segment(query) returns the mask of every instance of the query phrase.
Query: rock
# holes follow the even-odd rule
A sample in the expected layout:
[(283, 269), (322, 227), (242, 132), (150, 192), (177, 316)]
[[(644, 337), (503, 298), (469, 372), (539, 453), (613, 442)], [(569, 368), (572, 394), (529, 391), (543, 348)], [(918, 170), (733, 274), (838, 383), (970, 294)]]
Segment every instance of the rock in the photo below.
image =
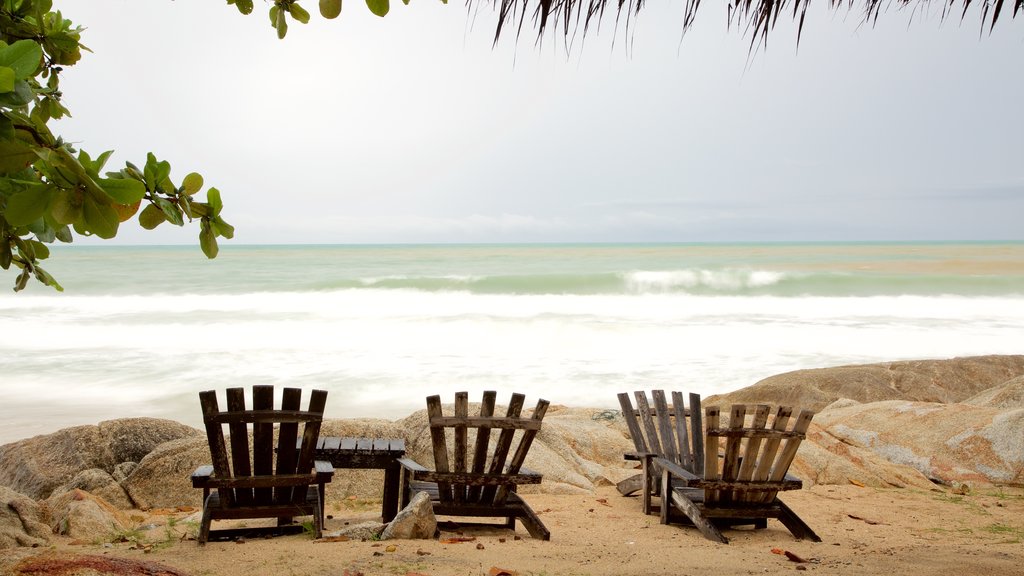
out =
[(353, 540), (372, 540), (377, 539), (386, 526), (384, 523), (371, 521), (345, 527), (340, 530), (329, 532), (323, 532), (322, 538), (337, 538), (344, 537)]
[(1024, 476), (1024, 409), (1008, 410), (959, 404), (945, 404), (899, 401), (887, 401), (855, 405), (822, 412), (813, 421), (821, 429), (811, 441), (827, 448), (837, 442), (850, 448), (850, 460), (855, 462), (867, 451), (890, 463), (908, 467), (939, 483), (1022, 483)]
[(137, 462), (158, 445), (166, 441), (201, 434), (197, 430), (174, 421), (148, 418), (130, 418), (103, 422), (98, 425), (80, 426), (0, 446), (0, 485), (6, 485), (35, 499), (46, 499), (53, 491), (83, 470), (97, 468), (110, 473), (118, 463), (129, 461)]
[(101, 498), (83, 491), (76, 489), (53, 497), (47, 500), (51, 518), (51, 529), (56, 533), (78, 539), (96, 542), (109, 541), (119, 533), (124, 532), (129, 524), (128, 518), (119, 510)]
[(27, 496), (4, 486), (0, 486), (0, 549), (22, 546), (39, 546), (49, 544), (51, 529), (45, 524), (43, 511), (37, 503)]
[(399, 511), (395, 518), (386, 526), (380, 536), (380, 540), (399, 539), (429, 539), (434, 537), (437, 531), (437, 523), (429, 496), (426, 492), (417, 492), (406, 507)]
[(818, 411), (842, 397), (864, 403), (888, 400), (903, 400), (945, 403), (960, 402), (1024, 374), (1024, 355), (1007, 356), (983, 356), (936, 360), (905, 361), (801, 370), (768, 377), (751, 386), (731, 393), (709, 397), (704, 402), (705, 407), (717, 404), (726, 407), (733, 403), (763, 403), (788, 405)]
[(123, 482), (138, 466), (138, 462), (123, 462), (116, 465), (110, 475), (118, 482)]
[(1000, 385), (989, 389), (964, 401), (965, 404), (995, 408), (1013, 409), (1016, 408), (1024, 408), (1024, 376), (1019, 376)]
[(83, 490), (101, 498), (120, 509), (129, 509), (135, 507), (124, 489), (115, 479), (112, 475), (98, 468), (93, 468), (81, 471), (69, 482), (57, 488), (51, 493), (51, 497), (77, 489)]
[(177, 439), (159, 445), (147, 455), (121, 484), (137, 508), (144, 509), (184, 506), (202, 507), (202, 491), (192, 487), (190, 477), (198, 466), (209, 464), (211, 457), (206, 437), (205, 435)]
[(803, 480), (806, 487), (816, 484), (859, 484), (865, 486), (889, 488), (893, 487), (904, 488), (912, 487), (927, 490), (934, 487), (931, 481), (916, 468), (891, 462), (867, 448), (852, 446), (829, 434), (813, 422), (807, 438), (801, 445), (796, 458), (790, 469), (790, 473)]

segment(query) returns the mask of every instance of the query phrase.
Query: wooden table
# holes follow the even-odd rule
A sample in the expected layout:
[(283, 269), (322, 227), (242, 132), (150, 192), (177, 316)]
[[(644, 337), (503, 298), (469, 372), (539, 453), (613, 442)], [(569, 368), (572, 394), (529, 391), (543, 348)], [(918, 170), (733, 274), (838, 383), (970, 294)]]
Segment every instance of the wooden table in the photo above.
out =
[(384, 480), (382, 510), (382, 520), (389, 523), (398, 512), (400, 469), (398, 459), (405, 455), (405, 439), (390, 439), (360, 438), (321, 436), (318, 440), (314, 454), (315, 459), (330, 461), (335, 468), (348, 469), (384, 469)]

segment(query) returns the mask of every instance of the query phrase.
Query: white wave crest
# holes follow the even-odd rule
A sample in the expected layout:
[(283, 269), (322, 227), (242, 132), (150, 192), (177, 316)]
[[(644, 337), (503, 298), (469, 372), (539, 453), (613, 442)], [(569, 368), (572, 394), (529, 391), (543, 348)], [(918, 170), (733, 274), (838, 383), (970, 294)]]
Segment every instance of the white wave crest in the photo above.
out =
[(765, 270), (723, 269), (719, 270), (697, 269), (661, 271), (635, 271), (625, 274), (625, 280), (629, 291), (635, 293), (665, 292), (701, 288), (731, 292), (745, 289), (772, 286), (778, 284), (787, 276), (781, 272)]

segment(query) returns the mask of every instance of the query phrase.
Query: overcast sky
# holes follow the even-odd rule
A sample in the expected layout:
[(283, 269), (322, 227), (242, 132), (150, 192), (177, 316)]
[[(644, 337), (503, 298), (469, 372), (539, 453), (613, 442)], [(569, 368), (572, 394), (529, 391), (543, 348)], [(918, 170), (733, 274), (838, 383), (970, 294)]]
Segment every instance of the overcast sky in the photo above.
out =
[[(749, 57), (749, 36), (726, 27), (724, 8), (706, 2), (691, 33), (681, 40), (682, 1), (650, 2), (629, 36), (609, 18), (600, 32), (567, 50), (550, 36), (539, 49), (530, 30), (491, 47), (495, 15), (486, 7), (473, 18), (460, 2), (415, 1), (409, 7), (395, 1), (390, 15), (377, 19), (357, 0), (347, 2), (339, 20), (323, 21), (311, 0), (301, 2), (314, 16), (309, 25), (292, 24), (287, 39), (278, 41), (260, 1), (250, 17), (214, 0), (91, 0), (56, 3), (66, 16), (87, 27), (82, 41), (94, 51), (61, 77), (64, 97), (75, 118), (59, 122), (56, 131), (90, 151), (117, 150), (108, 168), (144, 162), (147, 150), (172, 163), (176, 182), (194, 170), (223, 192), (226, 219), (237, 227), (236, 243), (901, 240), (1024, 240), (1024, 18), (1003, 17), (993, 34), (980, 34), (977, 13), (942, 23), (938, 16), (891, 11), (873, 27), (861, 25), (859, 15), (812, 10), (797, 51), (794, 25), (781, 21), (766, 50)], [(194, 243), (199, 227), (150, 231), (123, 224), (117, 243)]]

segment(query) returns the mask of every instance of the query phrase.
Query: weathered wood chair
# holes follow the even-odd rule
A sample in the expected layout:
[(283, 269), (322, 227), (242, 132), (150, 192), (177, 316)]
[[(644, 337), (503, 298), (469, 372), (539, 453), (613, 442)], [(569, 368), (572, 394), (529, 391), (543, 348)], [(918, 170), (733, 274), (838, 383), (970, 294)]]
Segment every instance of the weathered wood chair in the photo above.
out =
[[(522, 467), (549, 404), (547, 400), (539, 400), (530, 417), (521, 417), (525, 396), (513, 393), (505, 416), (494, 416), (496, 392), (488, 391), (483, 393), (479, 416), (469, 416), (468, 393), (460, 392), (455, 395), (454, 416), (443, 415), (440, 397), (436, 395), (426, 398), (435, 468), (432, 472), (409, 458), (399, 460), (403, 467), (402, 484), (402, 506), (406, 506), (416, 492), (425, 491), (430, 495), (435, 515), (482, 518), (506, 518), (505, 528), (514, 529), (516, 519), (520, 520), (533, 538), (550, 540), (550, 533), (533, 510), (515, 491), (520, 484), (539, 484), (543, 476)], [(469, 454), (469, 429), (476, 430), (473, 451)], [(453, 429), (453, 447), (449, 454), (446, 429)], [(508, 460), (517, 431), (522, 431), (512, 457)], [(491, 429), (502, 430), (492, 448)]]
[(618, 491), (625, 496), (641, 490), (644, 514), (650, 514), (652, 509), (652, 496), (660, 493), (660, 471), (654, 459), (660, 456), (692, 472), (703, 469), (704, 453), (700, 394), (689, 393), (689, 407), (685, 407), (682, 392), (671, 392), (671, 407), (663, 390), (652, 390), (650, 400), (644, 391), (634, 391), (637, 406), (635, 410), (627, 393), (619, 393), (618, 398), (627, 427), (634, 443), (635, 451), (624, 453), (624, 459), (641, 462), (641, 473), (626, 479), (617, 484)]
[[(320, 537), (322, 529), (324, 488), (334, 475), (330, 462), (314, 462), (313, 458), (328, 393), (319, 389), (312, 392), (307, 410), (301, 410), (301, 389), (284, 388), (280, 409), (274, 409), (274, 386), (253, 386), (253, 409), (246, 409), (243, 388), (231, 388), (226, 390), (227, 410), (220, 411), (215, 391), (200, 392), (200, 401), (213, 464), (199, 467), (191, 476), (193, 487), (203, 489), (203, 513), (198, 539), (200, 546), (211, 537), (210, 525), (213, 520), (228, 519), (279, 518), (277, 527), (216, 530), (213, 535), (218, 538), (228, 538), (253, 532), (291, 533), (304, 531), (302, 526), (291, 524), (292, 516), (312, 516), (315, 537)], [(226, 424), (230, 434), (230, 463), (223, 428)], [(304, 424), (300, 444), (297, 440), (300, 423)], [(252, 424), (252, 445), (250, 449), (248, 424)], [(275, 424), (278, 429), (275, 466)]]
[[(666, 458), (656, 458), (656, 464), (662, 472), (661, 492), (664, 500), (661, 510), (661, 523), (669, 523), (672, 509), (678, 510), (709, 539), (724, 543), (729, 541), (720, 531), (719, 525), (733, 525), (753, 519), (777, 518), (799, 539), (821, 540), (808, 525), (777, 497), (779, 491), (801, 489), (802, 481), (787, 473), (815, 413), (807, 410), (801, 411), (791, 427), (787, 427), (794, 409), (779, 406), (770, 429), (767, 424), (771, 408), (765, 405), (750, 406), (734, 405), (731, 409), (728, 428), (720, 427), (720, 408), (706, 407), (705, 453), (703, 474), (697, 474)], [(746, 423), (749, 410), (752, 422)]]

